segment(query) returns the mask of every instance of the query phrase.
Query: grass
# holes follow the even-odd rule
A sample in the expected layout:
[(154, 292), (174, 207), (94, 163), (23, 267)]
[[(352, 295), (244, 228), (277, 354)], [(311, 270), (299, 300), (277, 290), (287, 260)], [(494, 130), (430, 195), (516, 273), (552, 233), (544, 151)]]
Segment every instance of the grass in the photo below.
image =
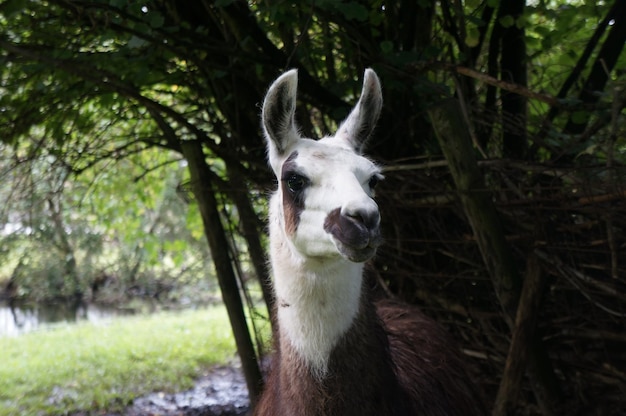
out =
[(0, 338), (0, 415), (63, 415), (82, 410), (96, 410), (118, 411), (128, 405), (135, 397), (154, 391), (175, 391), (190, 388), (195, 377), (212, 365), (224, 363), (233, 358), (235, 347), (224, 307), (212, 307), (207, 309), (178, 312), (169, 312), (115, 319), (105, 324), (80, 323), (10, 338)]

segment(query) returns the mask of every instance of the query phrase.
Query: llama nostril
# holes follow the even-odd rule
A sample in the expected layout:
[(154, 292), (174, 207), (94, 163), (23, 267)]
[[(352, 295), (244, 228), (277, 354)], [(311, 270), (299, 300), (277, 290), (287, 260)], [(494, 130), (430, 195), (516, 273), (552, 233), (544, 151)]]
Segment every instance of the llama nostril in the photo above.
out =
[(380, 217), (378, 211), (372, 211), (358, 210), (358, 211), (346, 213), (345, 215), (350, 218), (357, 223), (361, 224), (367, 228), (367, 229), (371, 229), (375, 228), (379, 225)]

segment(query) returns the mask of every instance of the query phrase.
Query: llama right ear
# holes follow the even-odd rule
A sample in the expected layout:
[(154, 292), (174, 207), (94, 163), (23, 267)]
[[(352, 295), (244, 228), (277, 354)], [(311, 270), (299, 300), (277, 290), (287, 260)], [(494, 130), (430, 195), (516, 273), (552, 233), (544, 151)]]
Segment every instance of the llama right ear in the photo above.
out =
[(378, 77), (372, 69), (369, 68), (365, 70), (362, 90), (361, 95), (356, 105), (348, 116), (339, 127), (335, 137), (339, 138), (348, 142), (357, 153), (362, 153), (364, 147), (367, 141), (373, 132), (381, 112), (383, 102), (380, 82)]
[(285, 154), (286, 150), (300, 139), (295, 120), (296, 99), (298, 78), (296, 68), (286, 72), (274, 81), (270, 87), (264, 99), (262, 111), (262, 123), (268, 147), (268, 155), (270, 163), (274, 168), (274, 163), (279, 158)]

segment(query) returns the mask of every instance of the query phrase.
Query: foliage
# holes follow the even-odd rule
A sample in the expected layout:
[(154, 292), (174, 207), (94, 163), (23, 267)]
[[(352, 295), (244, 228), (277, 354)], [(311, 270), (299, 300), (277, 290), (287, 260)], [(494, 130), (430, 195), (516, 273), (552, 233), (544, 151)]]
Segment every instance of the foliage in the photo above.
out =
[(210, 266), (201, 237), (193, 228), (196, 224), (187, 221), (188, 206), (175, 189), (186, 175), (184, 163), (167, 152), (146, 151), (118, 160), (102, 161), (100, 169), (89, 169), (78, 175), (70, 173), (59, 158), (52, 155), (30, 156), (34, 143), (22, 141), (17, 150), (19, 163), (6, 152), (4, 162), (5, 180), (0, 190), (8, 202), (3, 208), (5, 228), (2, 239), (3, 275), (12, 287), (12, 296), (40, 300), (71, 297), (76, 293), (108, 301), (123, 299), (128, 295), (156, 297), (162, 300), (181, 295), (181, 288), (186, 285), (198, 286), (198, 282), (206, 278)]
[(23, 335), (17, 338), (0, 338), (0, 348), (3, 352), (3, 364), (0, 370), (0, 415), (29, 414), (67, 414), (83, 410), (115, 412), (121, 410), (136, 397), (155, 391), (171, 392), (189, 388), (205, 368), (231, 361), (234, 342), (228, 326), (225, 310), (221, 306), (208, 309), (180, 312), (163, 312), (152, 315), (122, 318), (103, 324), (76, 324)]

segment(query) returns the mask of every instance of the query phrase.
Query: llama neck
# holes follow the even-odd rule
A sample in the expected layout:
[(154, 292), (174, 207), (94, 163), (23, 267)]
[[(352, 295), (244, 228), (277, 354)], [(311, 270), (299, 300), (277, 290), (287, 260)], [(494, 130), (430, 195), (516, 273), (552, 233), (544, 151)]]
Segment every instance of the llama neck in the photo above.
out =
[(362, 283), (363, 264), (346, 261), (342, 259), (307, 259), (300, 256), (291, 248), (281, 229), (270, 225), (271, 260), (274, 277), (274, 287), (276, 298), (278, 324), (280, 329), (281, 343), (287, 342), (293, 351), (304, 361), (311, 372), (318, 378), (323, 378), (327, 374), (329, 358), (334, 347), (352, 325), (360, 310)]
[[(394, 373), (386, 334), (367, 293), (363, 288), (362, 267), (352, 267), (338, 266), (311, 270), (299, 268), (294, 264), (288, 269), (283, 262), (274, 272), (279, 339), (276, 378), (271, 381), (275, 395), (270, 398), (272, 411), (267, 414), (296, 414), (307, 416), (326, 414), (331, 415), (384, 415), (409, 414), (404, 393), (400, 388)], [(273, 265), (278, 259), (287, 260), (278, 253), (272, 253)]]

